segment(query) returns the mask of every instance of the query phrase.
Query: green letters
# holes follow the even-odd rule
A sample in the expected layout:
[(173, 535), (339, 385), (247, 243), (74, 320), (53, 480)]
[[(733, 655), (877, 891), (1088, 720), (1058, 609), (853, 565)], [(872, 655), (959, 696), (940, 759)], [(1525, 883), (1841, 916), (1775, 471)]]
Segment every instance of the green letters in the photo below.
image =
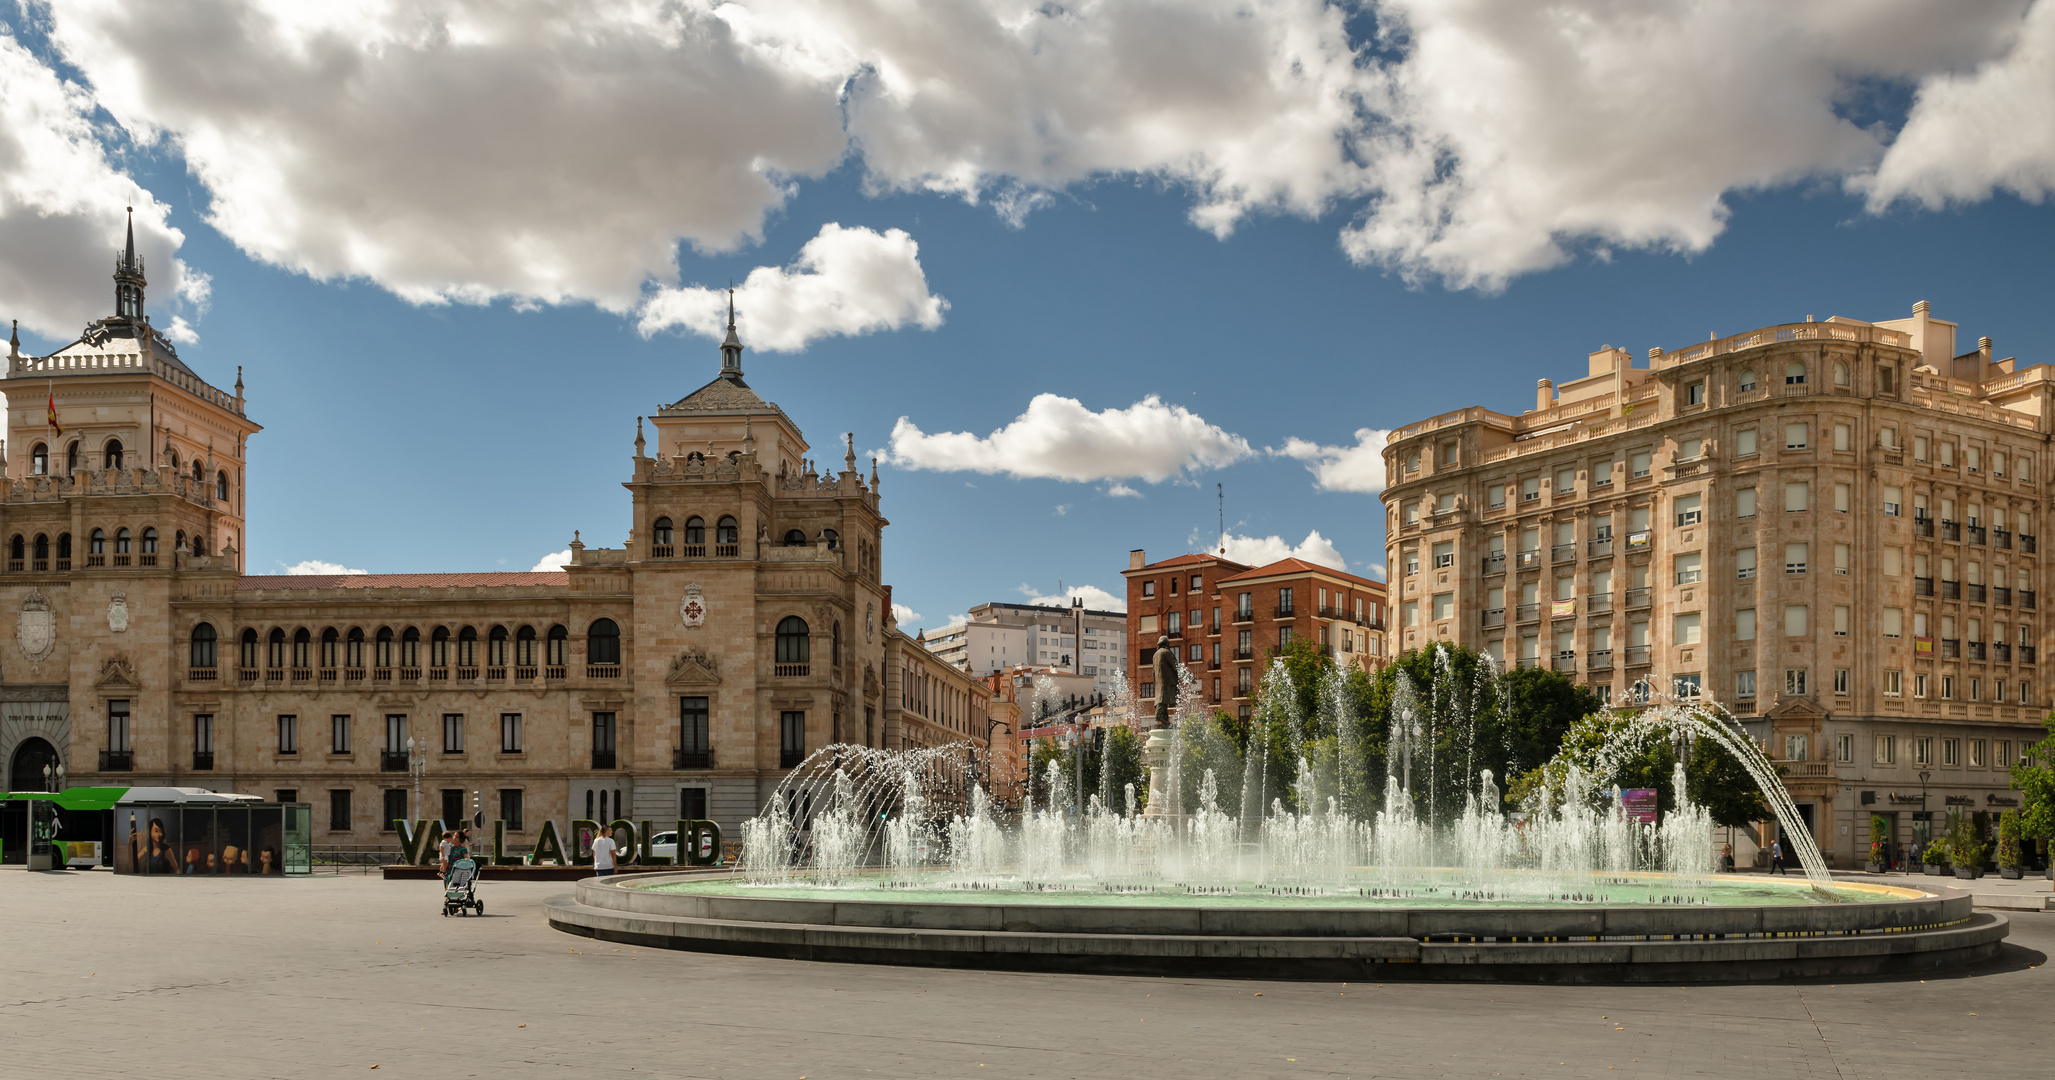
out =
[[(608, 824), (606, 828), (607, 835), (614, 837), (618, 845), (616, 853), (616, 866), (626, 865), (636, 861), (637, 849), (637, 834), (634, 824), (626, 819), (618, 818)], [(626, 831), (628, 838), (625, 843), (619, 841), (618, 836), (621, 831)]]
[(394, 824), (399, 835), (403, 863), (414, 865), (435, 865), (439, 860), (439, 846), (431, 838), (440, 836), (430, 829), (431, 821), (427, 819), (418, 820), (410, 827), (405, 820), (395, 819)]
[[(641, 842), (639, 862), (650, 865), (669, 865), (674, 861), (670, 857), (654, 855), (652, 848), (653, 832), (650, 820), (642, 820), (641, 825)], [(682, 829), (679, 835), (682, 840)]]
[(494, 823), (492, 865), (522, 865), (522, 860), (517, 856), (510, 856), (505, 853), (505, 820), (495, 819)]
[(532, 857), (532, 864), (541, 865), (546, 861), (562, 866), (567, 865), (562, 845), (552, 820), (545, 819), (540, 828)]
[(573, 865), (591, 865), (594, 860), (588, 846), (589, 842), (588, 835), (596, 837), (600, 829), (599, 823), (588, 819), (575, 819), (570, 822), (571, 856)]
[(681, 853), (685, 862), (691, 865), (700, 866), (717, 865), (720, 861), (722, 853), (720, 828), (713, 821), (701, 819), (690, 822), (689, 831), (681, 821), (680, 834)]

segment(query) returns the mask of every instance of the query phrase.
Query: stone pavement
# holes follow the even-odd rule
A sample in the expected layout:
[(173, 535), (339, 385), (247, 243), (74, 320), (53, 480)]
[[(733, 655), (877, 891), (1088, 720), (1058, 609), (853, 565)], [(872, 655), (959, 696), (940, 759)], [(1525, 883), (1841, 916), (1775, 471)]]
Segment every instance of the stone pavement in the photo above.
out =
[(1953, 876), (1928, 876), (1921, 873), (1912, 874), (1892, 873), (1873, 875), (1867, 873), (1835, 871), (1834, 878), (1932, 890), (1947, 887), (1969, 890), (1977, 907), (1998, 911), (2037, 911), (2052, 910), (2049, 905), (2055, 894), (2051, 889), (2055, 884), (2037, 872), (2017, 880), (2008, 880), (1993, 872), (1968, 882)]
[(0, 870), (0, 1077), (563, 1077), (598, 1068), (616, 1075), (827, 1080), (863, 1077), (976, 1078), (1693, 1077), (2046, 1077), (2055, 1045), (2055, 970), (2041, 965), (2055, 944), (2055, 914), (2016, 913), (2005, 957), (1971, 976), (1853, 983), (1633, 988), (1247, 982), (1006, 974), (838, 965), (668, 952), (595, 942), (551, 931), (538, 908), (562, 883), (486, 883), (487, 918), (443, 919), (434, 882), (390, 882), (358, 875), (282, 881), (118, 878), (104, 871), (40, 874)]

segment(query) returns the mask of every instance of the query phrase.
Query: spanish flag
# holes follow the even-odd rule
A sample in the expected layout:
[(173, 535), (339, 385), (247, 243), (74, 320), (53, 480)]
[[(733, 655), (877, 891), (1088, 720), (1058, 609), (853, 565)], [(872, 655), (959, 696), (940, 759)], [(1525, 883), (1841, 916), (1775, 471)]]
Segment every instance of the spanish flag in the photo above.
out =
[(60, 437), (64, 434), (58, 420), (58, 416), (54, 400), (54, 382), (50, 388), (48, 404), (47, 421), (54, 437)]

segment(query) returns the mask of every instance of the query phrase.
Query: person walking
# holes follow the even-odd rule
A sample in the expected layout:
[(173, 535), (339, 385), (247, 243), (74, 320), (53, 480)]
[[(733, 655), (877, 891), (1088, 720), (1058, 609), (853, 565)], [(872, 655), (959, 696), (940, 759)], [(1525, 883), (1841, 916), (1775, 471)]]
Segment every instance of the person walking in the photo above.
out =
[(1783, 852), (1780, 839), (1773, 841), (1771, 846), (1770, 865), (1773, 873), (1780, 875), (1785, 875)]
[(616, 863), (615, 854), (619, 846), (609, 832), (603, 832), (591, 842), (595, 876), (611, 876), (615, 873)]
[(455, 834), (453, 830), (445, 830), (441, 836), (439, 844), (439, 856), (440, 876), (445, 879), (447, 878), (451, 861), (451, 852), (455, 845)]

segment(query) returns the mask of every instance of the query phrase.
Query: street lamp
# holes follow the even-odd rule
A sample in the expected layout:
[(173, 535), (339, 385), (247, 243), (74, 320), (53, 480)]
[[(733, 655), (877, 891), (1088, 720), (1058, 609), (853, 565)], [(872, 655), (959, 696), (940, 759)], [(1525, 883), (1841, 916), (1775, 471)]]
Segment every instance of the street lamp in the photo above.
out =
[(44, 765), (43, 772), (46, 783), (46, 790), (53, 793), (60, 791), (65, 781), (65, 767), (60, 763)]
[(1917, 774), (1922, 786), (1921, 809), (1923, 813), (1927, 811), (1927, 786), (1932, 772), (1923, 770)]

